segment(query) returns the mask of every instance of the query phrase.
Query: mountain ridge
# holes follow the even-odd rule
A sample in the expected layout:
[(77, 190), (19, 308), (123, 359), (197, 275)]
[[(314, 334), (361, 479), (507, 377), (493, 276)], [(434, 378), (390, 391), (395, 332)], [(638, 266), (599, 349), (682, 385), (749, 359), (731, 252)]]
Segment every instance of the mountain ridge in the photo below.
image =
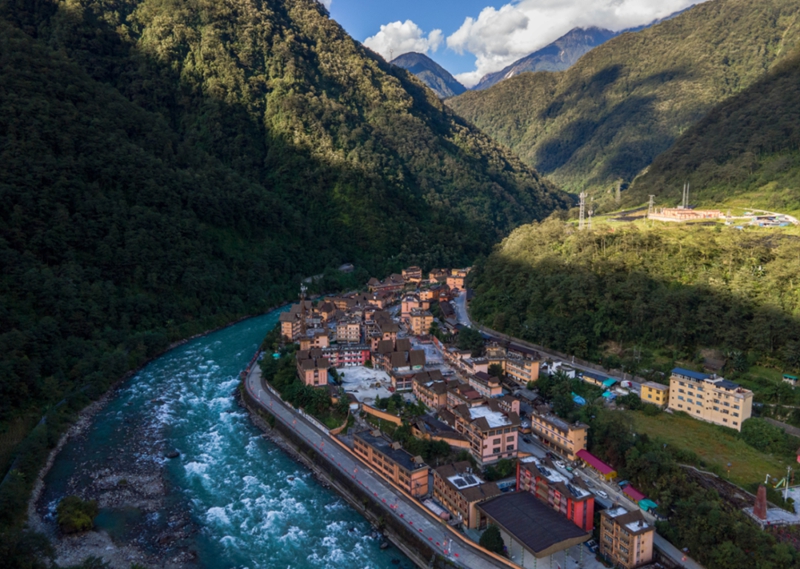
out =
[(485, 75), (471, 90), (478, 91), (487, 89), (502, 81), (524, 72), (555, 71), (562, 71), (568, 69), (582, 56), (589, 51), (618, 35), (616, 32), (595, 26), (586, 28), (576, 27), (550, 44), (516, 61), (500, 71)]
[(418, 52), (409, 52), (394, 59), (390, 63), (405, 69), (416, 76), (427, 86), (436, 93), (441, 100), (467, 92), (467, 88), (457, 81), (453, 75), (426, 55)]
[(594, 198), (610, 197), (620, 183), (624, 189), (659, 154), (668, 149), (681, 133), (701, 119), (714, 105), (748, 87), (794, 49), (800, 39), (797, 17), (797, 0), (769, 0), (757, 3), (749, 0), (716, 0), (700, 4), (672, 19), (637, 33), (622, 34), (589, 52), (567, 71), (520, 74), (483, 91), (471, 91), (446, 101), (456, 112), (519, 154), (523, 160), (570, 192), (588, 190)]

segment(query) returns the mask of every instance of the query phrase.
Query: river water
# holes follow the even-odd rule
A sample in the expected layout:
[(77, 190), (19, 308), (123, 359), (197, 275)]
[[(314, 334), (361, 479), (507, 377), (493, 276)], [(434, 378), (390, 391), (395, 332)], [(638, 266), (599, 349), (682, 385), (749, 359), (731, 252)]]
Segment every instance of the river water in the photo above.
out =
[[(368, 568), (411, 567), (410, 562), (393, 547), (383, 552), (369, 524), (334, 492), (319, 485), (309, 471), (291, 459), (273, 443), (263, 438), (231, 396), (238, 384), (238, 373), (246, 366), (268, 330), (277, 323), (278, 311), (237, 324), (180, 346), (151, 363), (130, 380), (96, 418), (86, 435), (68, 443), (46, 478), (45, 502), (51, 508), (67, 490), (65, 481), (79, 473), (82, 464), (102, 465), (113, 459), (159, 463), (164, 469), (171, 502), (189, 511), (195, 527), (200, 528), (190, 538), (200, 566), (211, 568)], [(113, 535), (125, 536), (125, 524), (152, 525), (155, 532), (168, 525), (160, 511), (141, 517), (136, 513), (102, 510), (97, 522)], [(131, 438), (130, 423), (142, 425), (164, 445), (149, 452)], [(163, 449), (177, 449), (182, 455), (171, 461), (163, 457)]]

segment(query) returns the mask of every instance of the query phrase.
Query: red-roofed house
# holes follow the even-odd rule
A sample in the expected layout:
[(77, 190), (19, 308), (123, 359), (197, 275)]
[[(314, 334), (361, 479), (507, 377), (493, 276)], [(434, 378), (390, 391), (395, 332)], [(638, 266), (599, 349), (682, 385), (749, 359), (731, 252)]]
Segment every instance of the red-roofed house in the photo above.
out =
[(582, 449), (576, 453), (576, 457), (583, 461), (588, 466), (592, 468), (602, 475), (606, 480), (610, 480), (616, 477), (617, 475), (616, 471), (611, 467), (584, 449)]
[(646, 496), (631, 485), (628, 485), (623, 489), (623, 493), (636, 503), (646, 498)]

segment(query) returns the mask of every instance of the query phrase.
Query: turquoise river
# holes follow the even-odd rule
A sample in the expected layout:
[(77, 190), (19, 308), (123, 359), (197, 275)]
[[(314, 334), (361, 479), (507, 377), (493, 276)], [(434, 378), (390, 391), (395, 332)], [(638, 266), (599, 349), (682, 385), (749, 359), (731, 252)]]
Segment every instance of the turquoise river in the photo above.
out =
[[(130, 460), (156, 462), (162, 466), (169, 489), (169, 500), (187, 510), (197, 530), (191, 538), (199, 566), (210, 568), (367, 568), (411, 567), (410, 562), (393, 547), (385, 551), (379, 549), (380, 539), (365, 520), (334, 492), (319, 485), (310, 472), (285, 454), (252, 425), (247, 414), (237, 405), (232, 394), (239, 383), (238, 374), (248, 363), (267, 331), (277, 323), (277, 310), (188, 342), (150, 363), (119, 389), (118, 393), (98, 415), (82, 441), (69, 441), (47, 476), (44, 499), (53, 505), (65, 490), (63, 481), (75, 474), (79, 464), (89, 459), (95, 464), (130, 453)], [(156, 433), (165, 447), (180, 451), (179, 459), (166, 460), (161, 452), (146, 453), (131, 451), (123, 426), (137, 420)], [(159, 525), (159, 513), (153, 513), (140, 523)]]

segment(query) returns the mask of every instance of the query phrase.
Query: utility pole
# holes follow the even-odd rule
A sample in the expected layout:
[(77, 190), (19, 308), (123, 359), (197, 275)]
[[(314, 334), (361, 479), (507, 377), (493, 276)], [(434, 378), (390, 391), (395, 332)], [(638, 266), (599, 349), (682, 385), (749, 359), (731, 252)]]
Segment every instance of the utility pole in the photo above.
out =
[(579, 224), (579, 230), (583, 231), (584, 227), (585, 212), (586, 200), (586, 192), (581, 192), (580, 196), (580, 201)]
[(616, 203), (619, 204), (621, 200), (621, 181), (619, 181), (617, 185), (616, 192)]
[(654, 195), (650, 195), (649, 198), (648, 211), (647, 218), (650, 219), (654, 212)]

